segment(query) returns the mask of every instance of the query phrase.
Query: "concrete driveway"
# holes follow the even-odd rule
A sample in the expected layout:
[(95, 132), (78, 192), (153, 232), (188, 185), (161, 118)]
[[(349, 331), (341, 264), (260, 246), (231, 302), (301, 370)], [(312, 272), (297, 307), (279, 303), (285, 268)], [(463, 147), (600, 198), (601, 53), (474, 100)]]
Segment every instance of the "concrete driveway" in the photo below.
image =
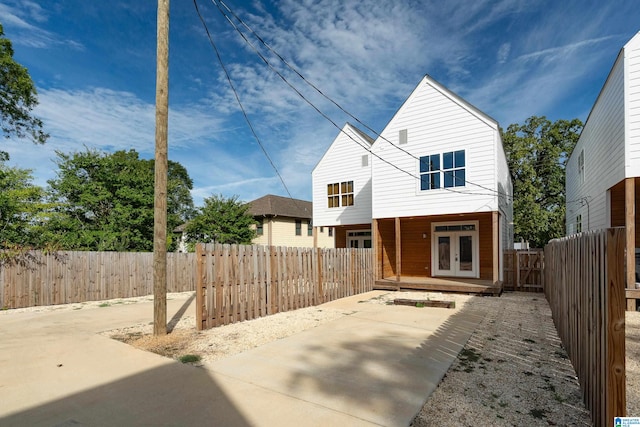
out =
[[(163, 357), (136, 349), (98, 334), (102, 331), (153, 321), (153, 306), (151, 302), (74, 311), (0, 314), (0, 426), (111, 426), (115, 425), (218, 426), (358, 426), (362, 425), (407, 426), (439, 382), (485, 313), (468, 306), (456, 309), (408, 307), (358, 303), (384, 293), (378, 291), (326, 303), (321, 308), (348, 310), (353, 314), (303, 332), (210, 364), (203, 368), (184, 365)], [(194, 302), (169, 300), (168, 317), (195, 310)]]

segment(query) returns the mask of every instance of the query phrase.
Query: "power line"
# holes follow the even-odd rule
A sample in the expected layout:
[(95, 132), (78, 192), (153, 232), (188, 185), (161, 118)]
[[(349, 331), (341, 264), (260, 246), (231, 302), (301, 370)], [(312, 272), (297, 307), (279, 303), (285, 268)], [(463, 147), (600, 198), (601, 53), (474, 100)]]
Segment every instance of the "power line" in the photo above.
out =
[[(248, 39), (245, 35), (222, 9), (216, 0), (211, 0), (223, 16), (243, 39), (269, 68), (302, 99), (326, 120), (332, 124), (339, 132), (343, 133), (350, 139), (375, 157), (399, 171), (408, 175), (417, 180), (421, 180), (420, 177), (396, 165), (377, 154), (372, 151), (370, 146), (366, 146), (344, 131), (328, 115), (323, 112), (301, 93), (296, 87), (291, 84), (283, 74), (276, 69)], [(369, 127), (356, 117), (347, 111), (312, 84), (294, 68), (290, 66), (286, 60), (274, 50), (268, 47), (277, 57), (297, 74), (306, 83), (348, 115), (361, 124), (395, 148), (405, 153), (419, 162), (420, 158), (394, 144)], [(513, 200), (513, 196), (481, 185), (465, 179), (466, 183), (482, 188), (492, 193), (491, 194), (455, 190), (449, 187), (442, 187), (443, 190), (454, 193), (471, 195), (504, 196), (508, 199)], [(239, 100), (239, 97), (232, 83), (229, 75), (223, 64), (224, 70), (235, 96), (241, 107), (244, 116), (257, 140), (257, 137)], [(197, 7), (196, 0), (193, 0), (201, 20), (207, 31), (210, 41), (214, 47), (219, 60), (222, 64), (219, 52), (212, 39), (205, 22)], [(266, 46), (266, 42), (254, 32), (225, 4), (226, 8)], [(261, 143), (261, 147), (269, 159), (276, 172), (275, 166), (264, 149)], [(440, 170), (430, 172), (446, 172)], [(278, 175), (282, 182), (282, 178), (278, 172)], [(290, 198), (291, 196), (287, 188)], [(283, 185), (286, 187), (283, 180)]]
[(255, 130), (247, 114), (231, 79), (228, 71), (222, 59), (219, 51), (216, 45), (205, 21), (198, 7), (197, 0), (193, 1), (197, 13), (203, 25), (211, 45), (215, 52), (217, 58), (225, 74), (227, 80), (233, 92), (240, 109), (247, 124), (250, 129), (252, 134), (279, 178), (290, 199), (292, 199), (295, 204), (295, 200), (292, 196), (282, 176), (262, 143)]
[[(324, 118), (333, 124), (339, 131), (344, 133), (338, 125), (317, 107), (312, 103), (279, 72), (264, 56), (238, 27), (221, 7), (220, 5), (224, 6), (233, 17), (252, 34), (263, 45), (278, 58), (285, 65), (318, 93), (350, 117), (393, 147), (405, 153), (414, 159), (420, 161), (419, 157), (400, 147), (393, 143), (352, 114), (323, 92), (315, 85), (307, 79), (294, 67), (267, 43), (227, 5), (221, 0), (210, 0), (218, 9), (223, 16), (232, 26), (235, 30), (268, 67), (275, 73), (293, 90), (306, 102)], [(491, 192), (494, 195), (504, 196), (513, 199), (512, 195), (467, 180), (465, 182)], [(421, 178), (395, 165), (373, 152), (367, 147), (362, 147), (379, 159), (416, 179)], [(362, 146), (359, 142), (347, 135), (352, 140)], [(488, 195), (480, 193), (473, 194)]]

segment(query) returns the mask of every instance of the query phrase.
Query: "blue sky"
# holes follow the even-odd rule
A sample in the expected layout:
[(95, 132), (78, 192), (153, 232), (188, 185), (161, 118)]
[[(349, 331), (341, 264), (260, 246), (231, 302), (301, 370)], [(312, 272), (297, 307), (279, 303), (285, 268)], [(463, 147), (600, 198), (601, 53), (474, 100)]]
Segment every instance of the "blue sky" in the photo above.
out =
[[(426, 73), (500, 122), (503, 128), (534, 115), (544, 115), (553, 120), (577, 118), (585, 120), (621, 47), (640, 29), (640, 11), (636, 1), (449, 0), (445, 1), (319, 0), (247, 1), (225, 0), (226, 4), (281, 55), (326, 94), (372, 128), (379, 132)], [(16, 140), (4, 140), (2, 149), (11, 153), (10, 165), (32, 169), (38, 186), (55, 176), (54, 151), (72, 152), (93, 148), (105, 151), (136, 149), (144, 158), (154, 157), (156, 1), (108, 1), (64, 0), (56, 1), (0, 0), (0, 22), (14, 46), (16, 60), (27, 67), (38, 89), (40, 104), (35, 111), (52, 137), (43, 147)], [(210, 194), (237, 195), (245, 202), (269, 193), (286, 195), (286, 191), (247, 127), (191, 1), (173, 0), (171, 6), (170, 37), (170, 79), (169, 158), (184, 165), (194, 181), (193, 197), (197, 206)], [(311, 200), (311, 171), (339, 131), (311, 108), (262, 63), (209, 0), (197, 1), (254, 127), (294, 197)], [(340, 127), (351, 119), (320, 97), (278, 63), (274, 65)]]

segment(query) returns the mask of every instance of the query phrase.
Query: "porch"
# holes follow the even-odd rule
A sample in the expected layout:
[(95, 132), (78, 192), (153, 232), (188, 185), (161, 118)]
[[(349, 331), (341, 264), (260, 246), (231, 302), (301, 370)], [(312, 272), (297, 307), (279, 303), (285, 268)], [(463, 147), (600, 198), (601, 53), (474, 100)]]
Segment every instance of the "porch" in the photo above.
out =
[(395, 277), (383, 278), (374, 282), (374, 290), (387, 290), (400, 291), (411, 290), (437, 292), (464, 293), (469, 294), (499, 296), (502, 292), (502, 285), (500, 281), (496, 286), (492, 280), (482, 279), (470, 279), (422, 277), (401, 276), (399, 280)]
[[(608, 191), (610, 222), (610, 227), (625, 227), (626, 241), (625, 255), (626, 267), (626, 292), (627, 310), (632, 311), (636, 310), (640, 302), (640, 278), (638, 268), (638, 264), (640, 260), (640, 217), (637, 213), (640, 206), (640, 177), (631, 177), (624, 179), (609, 189)], [(590, 229), (588, 217), (589, 213), (587, 210), (587, 229)]]

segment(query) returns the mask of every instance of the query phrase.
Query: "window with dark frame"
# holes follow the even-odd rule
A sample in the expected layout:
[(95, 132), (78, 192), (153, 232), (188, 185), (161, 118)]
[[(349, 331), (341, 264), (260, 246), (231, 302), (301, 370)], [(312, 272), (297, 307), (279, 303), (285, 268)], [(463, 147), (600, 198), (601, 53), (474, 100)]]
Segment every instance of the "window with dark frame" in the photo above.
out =
[(295, 235), (297, 236), (301, 236), (302, 225), (302, 221), (298, 219), (299, 220), (295, 220)]
[(313, 236), (313, 229), (312, 222), (310, 219), (308, 222), (307, 231), (307, 235), (309, 236)]
[(328, 229), (328, 235), (329, 237), (333, 237), (333, 229), (334, 228), (330, 227)]
[(580, 213), (576, 218), (576, 233), (581, 233), (582, 231), (582, 217)]
[(466, 185), (466, 167), (465, 150), (457, 150), (459, 151), (446, 152), (441, 155), (439, 154), (421, 156), (419, 160), (420, 186), (421, 191), (455, 187), (461, 187)]
[(257, 220), (257, 223), (256, 232), (258, 236), (262, 236), (264, 233), (264, 220), (265, 219), (261, 218)]
[(420, 157), (420, 186), (421, 190), (440, 189), (440, 154), (430, 155)]
[(465, 176), (465, 149), (453, 152), (448, 152), (443, 154), (443, 164), (444, 188), (458, 187), (465, 186), (466, 181)]

